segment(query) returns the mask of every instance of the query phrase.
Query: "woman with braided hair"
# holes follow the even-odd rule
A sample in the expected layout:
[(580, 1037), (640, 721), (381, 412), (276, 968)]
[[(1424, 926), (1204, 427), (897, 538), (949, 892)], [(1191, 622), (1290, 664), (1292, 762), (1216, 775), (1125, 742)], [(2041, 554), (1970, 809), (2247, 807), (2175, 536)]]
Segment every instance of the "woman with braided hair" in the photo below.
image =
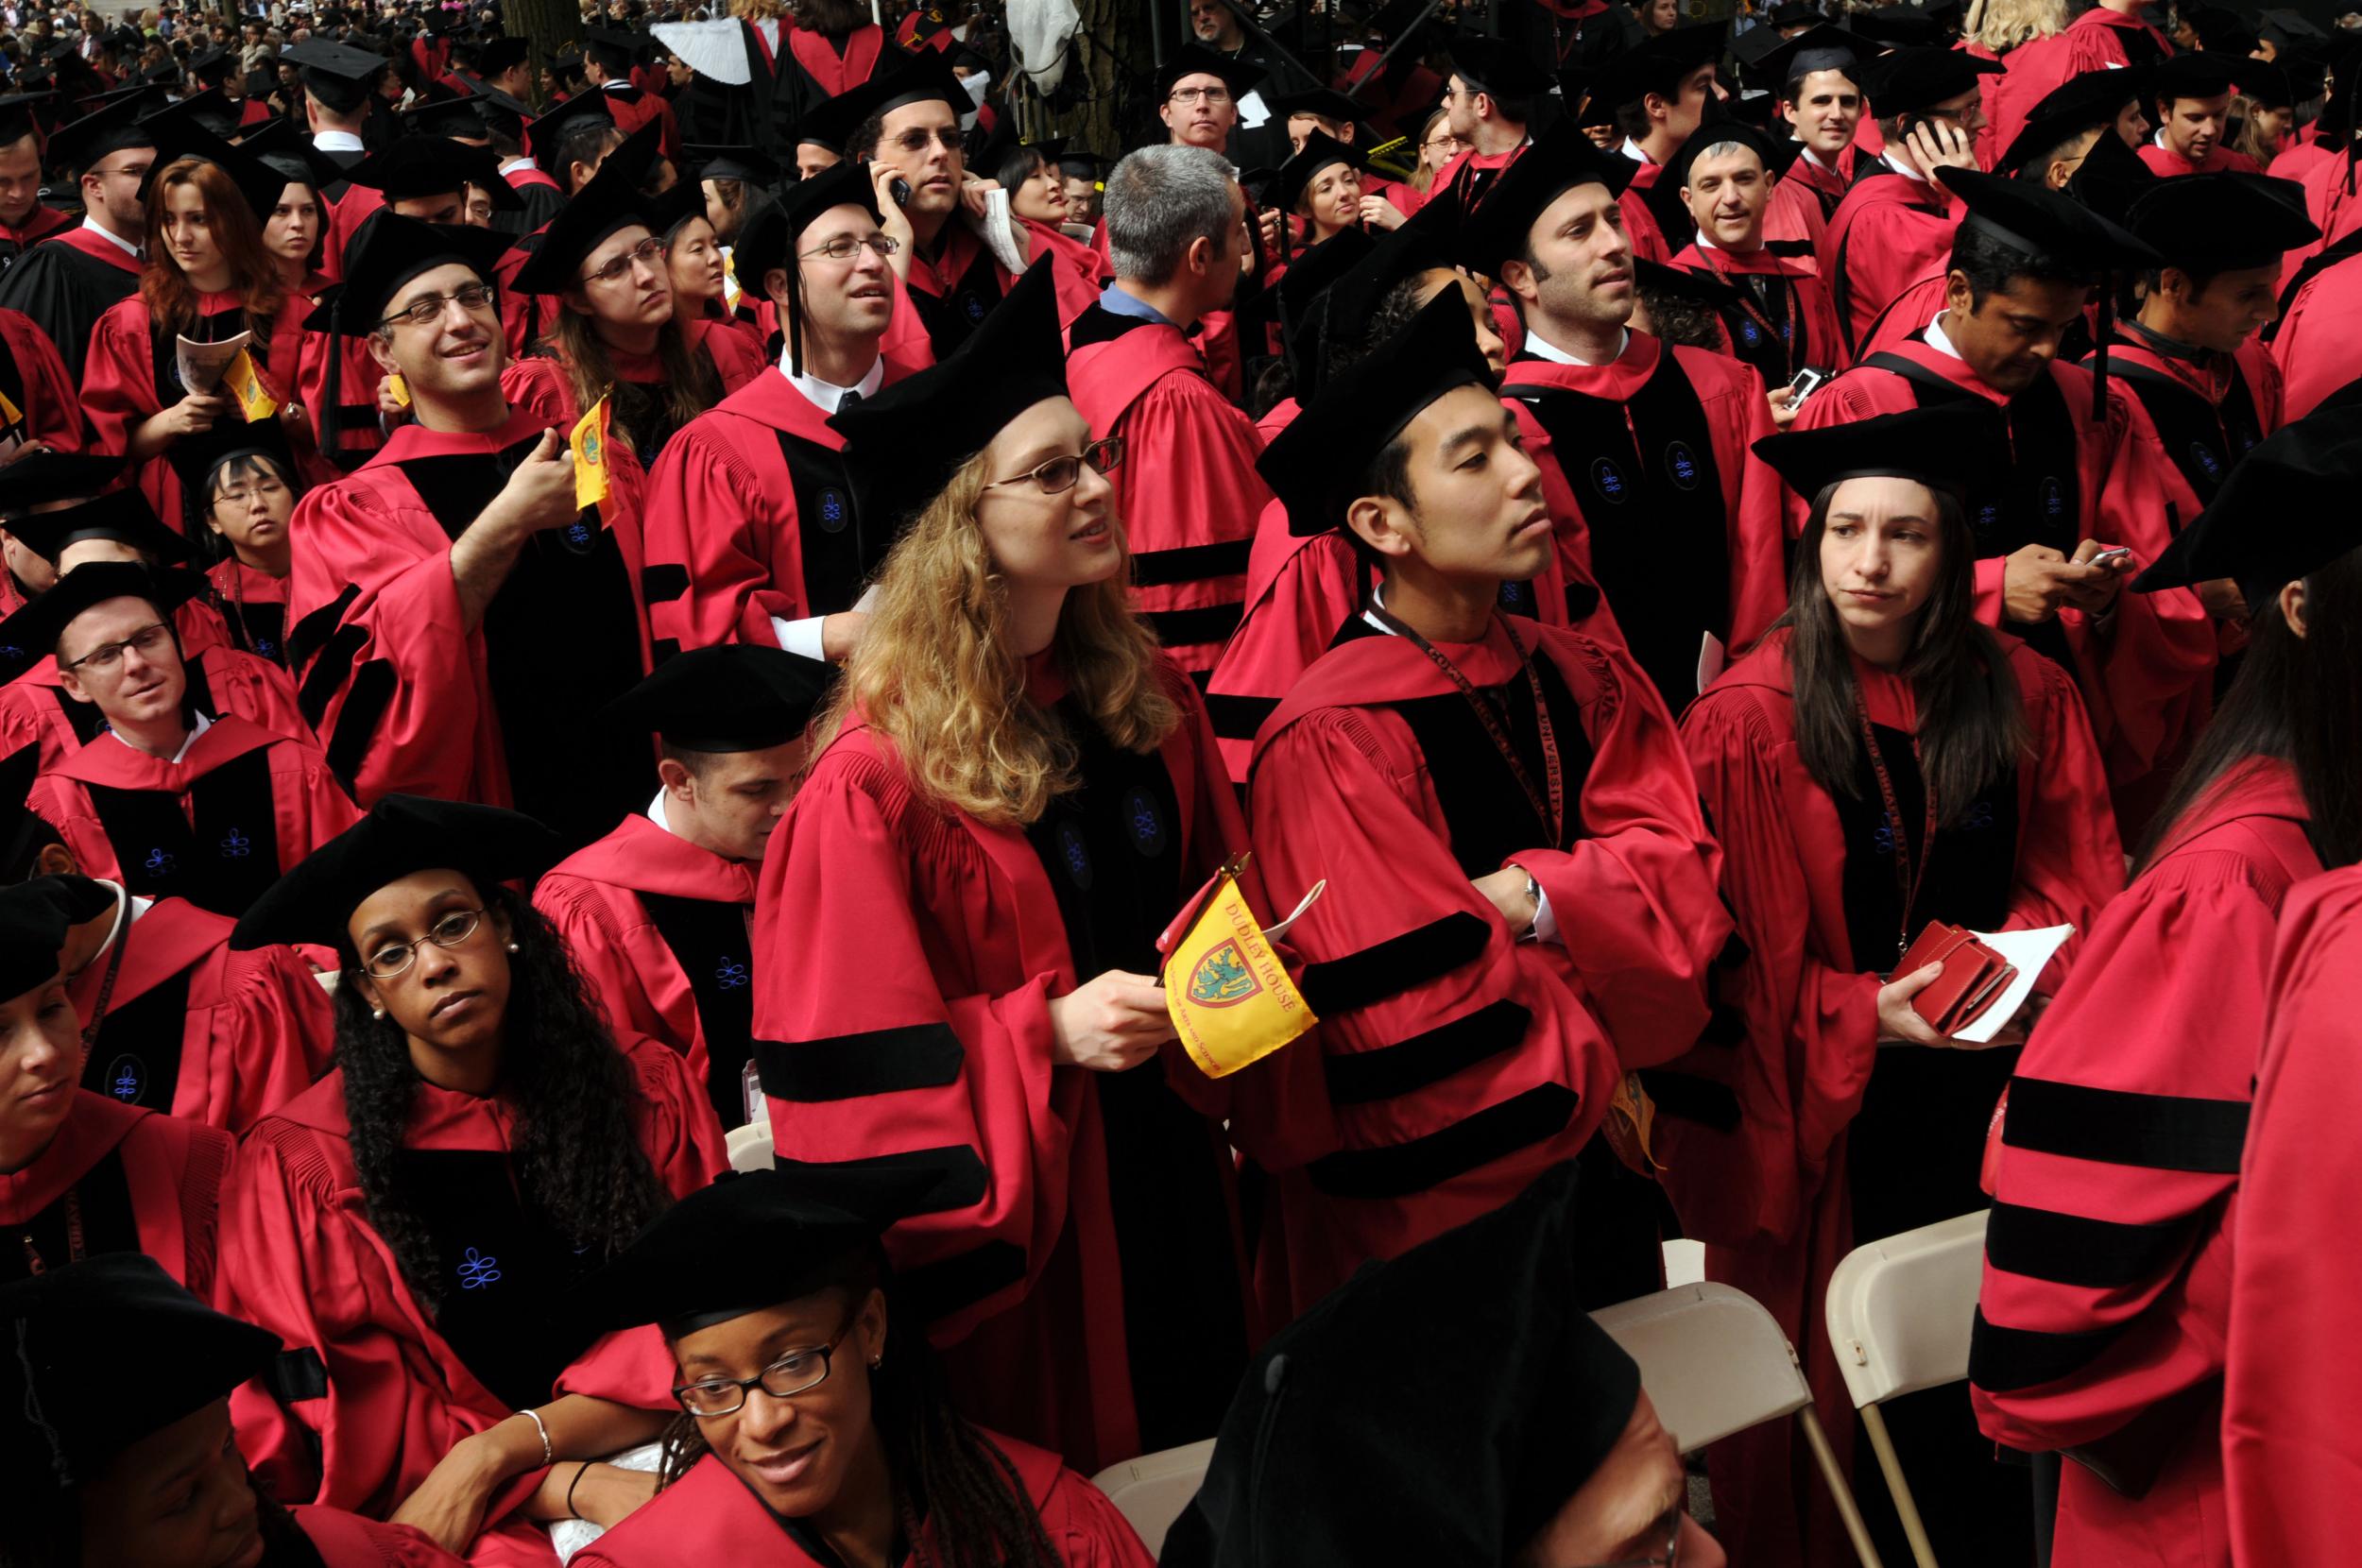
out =
[[(923, 1334), (890, 1330), (893, 1286), (879, 1237), (895, 1219), (927, 1208), (936, 1174), (896, 1161), (874, 1165), (798, 1166), (727, 1177), (662, 1214), (608, 1269), (585, 1286), (614, 1328), (657, 1323), (675, 1362), (679, 1413), (666, 1433), (658, 1498), (572, 1559), (577, 1568), (664, 1568), (683, 1562), (774, 1564), (785, 1568), (1146, 1568), (1153, 1559), (1112, 1503), (1053, 1455), (970, 1424), (950, 1405)], [(558, 1479), (589, 1467), (557, 1466)]]

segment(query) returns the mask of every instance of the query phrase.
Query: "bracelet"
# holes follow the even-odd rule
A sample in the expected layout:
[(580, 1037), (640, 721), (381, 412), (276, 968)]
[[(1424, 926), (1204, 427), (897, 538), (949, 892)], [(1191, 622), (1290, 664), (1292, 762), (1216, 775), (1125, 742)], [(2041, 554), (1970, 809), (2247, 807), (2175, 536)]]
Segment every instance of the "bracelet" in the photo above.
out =
[(573, 1499), (575, 1491), (584, 1475), (591, 1466), (592, 1461), (584, 1461), (570, 1483), (565, 1495), (565, 1504), (568, 1513), (573, 1519), (582, 1521), (583, 1517), (575, 1508)]
[(545, 1424), (538, 1410), (527, 1408), (517, 1412), (532, 1421), (539, 1434), (542, 1450), (541, 1467), (546, 1468), (554, 1461), (554, 1453), (550, 1438)]

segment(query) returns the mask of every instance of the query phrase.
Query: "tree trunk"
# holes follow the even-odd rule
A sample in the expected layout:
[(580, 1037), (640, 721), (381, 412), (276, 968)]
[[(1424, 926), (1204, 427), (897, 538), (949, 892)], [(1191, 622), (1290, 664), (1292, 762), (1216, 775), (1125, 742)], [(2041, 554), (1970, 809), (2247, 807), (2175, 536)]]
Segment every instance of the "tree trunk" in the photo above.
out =
[(502, 24), (507, 35), (528, 40), (534, 52), (535, 107), (542, 107), (539, 94), (542, 53), (556, 53), (566, 43), (579, 43), (585, 35), (577, 0), (502, 0)]
[(1160, 0), (1077, 0), (1082, 18), (1075, 44), (1077, 57), (1070, 71), (1080, 70), (1087, 86), (1083, 101), (1054, 117), (1057, 134), (1068, 136), (1070, 147), (1112, 159), (1153, 138), (1157, 126), (1154, 104), (1147, 101), (1155, 65), (1152, 9)]

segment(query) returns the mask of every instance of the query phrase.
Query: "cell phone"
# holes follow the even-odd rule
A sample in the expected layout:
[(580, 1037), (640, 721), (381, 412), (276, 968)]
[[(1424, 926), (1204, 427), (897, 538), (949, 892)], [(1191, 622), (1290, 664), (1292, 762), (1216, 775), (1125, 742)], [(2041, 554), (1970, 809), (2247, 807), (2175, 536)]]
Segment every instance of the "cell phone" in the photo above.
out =
[(1807, 366), (1798, 371), (1788, 386), (1791, 396), (1789, 405), (1791, 409), (1800, 406), (1810, 395), (1830, 379), (1829, 371)]
[(2117, 546), (2102, 549), (2083, 564), (2090, 565), (2099, 565), (2116, 558), (2131, 555), (2131, 547)]
[(889, 192), (896, 205), (899, 208), (907, 210), (912, 195), (912, 188), (906, 180), (898, 177), (890, 181)]

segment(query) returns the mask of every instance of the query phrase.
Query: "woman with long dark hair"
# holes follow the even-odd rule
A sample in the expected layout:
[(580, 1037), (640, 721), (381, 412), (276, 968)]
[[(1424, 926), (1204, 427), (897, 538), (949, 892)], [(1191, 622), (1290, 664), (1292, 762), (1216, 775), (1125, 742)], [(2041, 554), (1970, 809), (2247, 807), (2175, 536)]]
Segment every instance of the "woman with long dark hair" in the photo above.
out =
[[(2286, 427), (2244, 456), (2208, 509), (2133, 586), (2136, 592), (2231, 578), (2244, 599), (2251, 639), (2238, 674), (2153, 822), (2127, 893), (2109, 906), (2018, 1065), (2001, 1141), (1971, 1379), (1985, 1432), (2011, 1449), (2069, 1452), (2059, 1490), (2057, 1550), (2062, 1562), (2130, 1551), (2157, 1563), (2229, 1564), (2219, 1404), (2231, 1322), (2232, 1209), (2241, 1185), (2239, 1132), (2259, 1070), (2282, 907), (2297, 883), (2362, 859), (2362, 553), (2350, 504), (2357, 466), (2335, 452), (2362, 433), (2362, 414), (2336, 409)], [(2218, 1128), (2213, 1138), (2187, 1135), (2201, 1115)]]
[(249, 360), (276, 398), (292, 439), (310, 439), (295, 399), (311, 300), (284, 286), (277, 262), (264, 247), (262, 213), (273, 211), (286, 183), (281, 175), (233, 149), (222, 147), (210, 155), (175, 158), (153, 172), (147, 195), (147, 253), (139, 293), (111, 306), (98, 320), (85, 363), (83, 399), (97, 450), (126, 456), (134, 467), (138, 485), (160, 518), (176, 521), (183, 516), (180, 484), (165, 455), (176, 441), (245, 418), (226, 386), (200, 393), (182, 384), (178, 366), (178, 338), (217, 343), (250, 331)]
[(663, 196), (648, 202), (649, 229), (663, 245), (667, 274), (673, 294), (675, 320), (701, 323), (703, 332), (724, 331), (741, 338), (746, 353), (759, 362), (763, 356), (762, 345), (753, 322), (730, 315), (726, 297), (727, 253), (710, 223), (707, 202), (696, 181), (683, 180)]
[[(476, 1562), (549, 1563), (549, 1541), (528, 1521), (570, 1517), (564, 1491), (544, 1486), (555, 1458), (590, 1459), (655, 1437), (670, 1403), (646, 1350), (594, 1354), (572, 1296), (583, 1277), (614, 1254), (672, 1199), (707, 1184), (724, 1163), (712, 1109), (671, 1049), (642, 1036), (611, 1034), (544, 919), (502, 882), (539, 872), (562, 851), (546, 828), (511, 811), (393, 795), (284, 877), (249, 910), (232, 941), (330, 944), (340, 958), (334, 1072), (250, 1130), (224, 1190), (221, 1305), (286, 1340), (290, 1372), (239, 1407), (241, 1445), (276, 1490), (414, 1525)], [(571, 1512), (610, 1522), (644, 1497), (646, 1483), (602, 1465), (575, 1486)]]
[(970, 1424), (950, 1403), (932, 1350), (902, 1316), (879, 1238), (891, 1222), (921, 1209), (932, 1177), (904, 1171), (801, 1166), (729, 1178), (667, 1211), (586, 1291), (615, 1327), (659, 1324), (674, 1363), (679, 1409), (665, 1436), (658, 1498), (573, 1559), (586, 1568), (662, 1568), (687, 1560), (778, 1564), (779, 1568), (1145, 1568), (1153, 1559), (1113, 1504), (1054, 1455)]
[(881, 571), (857, 652), (810, 740), (815, 760), (764, 859), (755, 912), (758, 950), (793, 957), (756, 975), (757, 1057), (778, 1149), (802, 1161), (858, 1160), (922, 1148), (944, 1183), (933, 1210), (895, 1226), (887, 1245), (899, 1268), (944, 1282), (928, 1313), (963, 1409), (1087, 1468), (1211, 1434), (1249, 1346), (1226, 1144), (1185, 1095), (1212, 1094), (1180, 1049), (1157, 983), (1156, 937), (1243, 837), (1198, 695), (1127, 605), (1127, 549), (1105, 475), (1121, 448), (1091, 435), (1067, 394), (1050, 262), (1033, 266), (955, 356), (834, 416), (861, 503), (885, 526), (909, 520)]
[[(1785, 1324), (1835, 1432), (1850, 1433), (1854, 1420), (1825, 1336), (1823, 1300), (1829, 1270), (1852, 1246), (1984, 1207), (1978, 1178), (1985, 1132), (2032, 1014), (2024, 1011), (1983, 1047), (1940, 1035), (1912, 1005), (1941, 968), (1898, 972), (1902, 954), (1935, 921), (1984, 931), (2073, 924), (2081, 931), (2122, 882), (2122, 861), (2096, 746), (2071, 679), (2057, 666), (1978, 622), (1972, 608), (1975, 547), (1959, 488), (1996, 440), (1983, 412), (1947, 407), (1762, 439), (1755, 449), (1811, 506), (1796, 554), (1789, 609), (1754, 651), (1725, 671), (1685, 715), (1683, 737), (1725, 858), (1723, 889), (1747, 951), (1721, 987), (1740, 1037), (1713, 1033), (1673, 1069), (1706, 1081), (1659, 1117), (1667, 1183), (1688, 1232), (1707, 1241), (1707, 1272), (1755, 1294)], [(2029, 1519), (2025, 1472), (1997, 1469), (1957, 1387), (1901, 1403), (1887, 1414), (1936, 1540), (1981, 1544), (1962, 1557), (2008, 1561)], [(1750, 1435), (1714, 1457), (1717, 1507), (1737, 1561), (1794, 1561), (1800, 1529), (1785, 1432)], [(1905, 1551), (1881, 1490), (1856, 1473), (1874, 1528)], [(1822, 1560), (1844, 1548), (1807, 1534), (1804, 1560)], [(2038, 977), (2036, 997), (2055, 994), (2065, 958)], [(1723, 1115), (1677, 1118), (1673, 1107), (1720, 1102)]]
[(739, 332), (725, 323), (677, 314), (659, 226), (669, 226), (638, 193), (622, 162), (610, 158), (543, 231), (539, 248), (515, 280), (520, 292), (556, 297), (558, 302), (550, 333), (503, 372), (502, 390), (511, 406), (531, 408), (564, 432), (603, 397), (609, 399), (611, 429), (627, 439), (643, 465), (651, 465), (673, 432), (767, 368)]
[(225, 422), (177, 442), (168, 453), (180, 479), (185, 508), (180, 530), (202, 560), (210, 549), (212, 564), (205, 569), (214, 601), (237, 647), (286, 668), (291, 663), (284, 645), (287, 589), (293, 553), (290, 526), (295, 505), (309, 486), (277, 421)]

